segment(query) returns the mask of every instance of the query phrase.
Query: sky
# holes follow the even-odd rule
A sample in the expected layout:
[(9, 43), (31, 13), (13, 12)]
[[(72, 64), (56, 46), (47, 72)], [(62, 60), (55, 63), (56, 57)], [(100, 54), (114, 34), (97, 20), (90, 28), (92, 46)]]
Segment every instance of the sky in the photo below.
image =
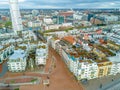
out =
[[(70, 8), (68, 9), (73, 8), (120, 8), (120, 0), (17, 0), (19, 1), (19, 5), (21, 9), (27, 8), (31, 9), (34, 8), (38, 9), (36, 8), (46, 8), (44, 9), (49, 8), (56, 8), (54, 9), (61, 8)], [(8, 1), (10, 0), (0, 0), (0, 9), (5, 8), (9, 8), (9, 3)]]

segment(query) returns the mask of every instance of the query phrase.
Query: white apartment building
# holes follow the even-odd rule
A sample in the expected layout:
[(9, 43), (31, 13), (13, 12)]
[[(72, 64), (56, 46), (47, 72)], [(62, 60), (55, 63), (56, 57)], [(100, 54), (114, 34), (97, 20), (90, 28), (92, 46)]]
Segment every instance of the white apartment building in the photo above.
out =
[(111, 71), (110, 74), (113, 75), (117, 75), (115, 74), (120, 73), (120, 53), (117, 53), (116, 56), (112, 57), (109, 57), (109, 59), (112, 63)]
[(38, 21), (37, 22), (33, 22), (32, 21), (28, 22), (28, 27), (40, 27), (42, 23)]
[(53, 24), (53, 20), (50, 18), (44, 18), (43, 20), (44, 24), (48, 24), (46, 25), (50, 24)]
[(111, 69), (110, 75), (117, 75), (115, 74), (120, 73), (120, 63), (113, 63)]
[(62, 50), (62, 56), (65, 62), (72, 73), (76, 76), (78, 80), (85, 79), (89, 79), (87, 80), (91, 79), (96, 78), (98, 77), (98, 73), (97, 70), (98, 72), (98, 67), (96, 63), (95, 63), (91, 60), (85, 60), (87, 59), (81, 60), (78, 58), (72, 59), (74, 58), (70, 56), (66, 53), (64, 52), (66, 51)]
[(14, 53), (14, 46), (12, 45), (7, 45), (1, 46), (0, 44), (0, 63), (1, 63), (5, 60), (11, 55)]
[(46, 64), (46, 60), (48, 56), (48, 49), (47, 44), (43, 43), (39, 43), (38, 46), (37, 50), (36, 51), (36, 56), (35, 61), (36, 59), (36, 65), (45, 65)]
[(59, 29), (60, 25), (58, 24), (52, 24), (50, 25), (45, 25), (45, 28), (43, 29), (48, 30), (55, 29)]
[(98, 77), (98, 68), (97, 64), (92, 62), (89, 60), (84, 60), (82, 61), (83, 62), (79, 61), (79, 65), (78, 69), (77, 73), (78, 72), (77, 78), (79, 79), (77, 80), (85, 79), (89, 79), (87, 80), (93, 79)]
[(99, 16), (104, 17), (106, 22), (117, 21), (118, 21), (118, 16), (112, 15), (101, 15)]
[(81, 14), (73, 14), (73, 18), (76, 20), (82, 20), (83, 15)]
[[(95, 61), (91, 59), (89, 59), (86, 57), (82, 56), (82, 54), (77, 52), (77, 51), (72, 48), (63, 41), (61, 40), (57, 37), (54, 37), (49, 40), (52, 43), (50, 43), (53, 48), (58, 52), (64, 61), (71, 72), (76, 76), (77, 80), (88, 79), (88, 80), (100, 77), (111, 75), (117, 75), (115, 74), (120, 73), (120, 53), (116, 53), (116, 56), (111, 57), (107, 57), (108, 61), (107, 62), (103, 62), (103, 63)], [(102, 52), (99, 50), (95, 48), (93, 50), (94, 54), (95, 53), (99, 56), (104, 58), (105, 57), (107, 56)], [(92, 49), (86, 44), (83, 45), (84, 50), (87, 50), (88, 52)]]
[(26, 67), (26, 62), (27, 56), (25, 51), (20, 49), (16, 50), (14, 50), (14, 54), (9, 57), (9, 61), (7, 62), (8, 66), (8, 70), (12, 72), (18, 72), (25, 71)]

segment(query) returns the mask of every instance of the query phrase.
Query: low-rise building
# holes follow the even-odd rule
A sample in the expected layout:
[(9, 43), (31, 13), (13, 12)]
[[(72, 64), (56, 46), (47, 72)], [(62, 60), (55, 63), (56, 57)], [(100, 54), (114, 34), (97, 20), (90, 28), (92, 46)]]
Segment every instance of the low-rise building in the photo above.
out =
[(106, 62), (102, 62), (98, 63), (98, 77), (102, 77), (110, 75), (112, 66), (112, 62), (108, 61), (104, 61)]
[(28, 27), (40, 27), (41, 26), (41, 22), (37, 21), (35, 22), (32, 21), (28, 22)]
[(89, 79), (87, 80), (93, 79), (98, 77), (97, 73), (98, 75), (98, 68), (97, 63), (90, 60), (80, 60), (79, 63), (78, 71), (78, 75), (77, 76), (78, 80), (85, 79)]
[(14, 46), (12, 45), (3, 45), (5, 46), (0, 46), (0, 63), (1, 63), (5, 60), (11, 55), (14, 53)]
[(43, 43), (39, 43), (36, 51), (36, 55), (35, 59), (36, 61), (36, 65), (45, 65), (46, 63), (46, 62), (48, 55), (48, 49), (47, 44)]
[[(83, 34), (81, 33), (79, 37), (79, 32), (76, 36), (71, 34), (61, 37), (63, 38), (59, 38), (57, 37), (58, 35), (56, 33), (56, 37), (51, 37), (51, 39), (49, 41), (51, 42), (51, 46), (57, 51), (67, 66), (68, 68), (74, 75), (77, 79), (77, 80), (88, 79), (88, 80), (92, 79), (106, 76), (111, 75), (117, 75), (115, 74), (120, 73), (120, 59), (119, 61), (120, 55), (119, 51), (120, 49), (120, 45), (119, 44), (109, 40), (105, 41), (108, 43), (103, 44), (97, 42), (99, 41), (102, 37), (104, 40), (105, 35), (102, 35), (101, 30), (100, 32), (97, 31), (98, 35), (101, 35), (99, 40), (98, 36), (97, 38), (89, 40), (87, 40), (83, 39), (84, 33)], [(95, 33), (96, 33), (96, 31), (92, 32)]]
[(14, 50), (14, 54), (9, 57), (9, 61), (7, 62), (8, 66), (8, 70), (12, 72), (18, 72), (25, 71), (26, 67), (26, 63), (27, 55), (25, 51), (20, 49), (16, 50)]

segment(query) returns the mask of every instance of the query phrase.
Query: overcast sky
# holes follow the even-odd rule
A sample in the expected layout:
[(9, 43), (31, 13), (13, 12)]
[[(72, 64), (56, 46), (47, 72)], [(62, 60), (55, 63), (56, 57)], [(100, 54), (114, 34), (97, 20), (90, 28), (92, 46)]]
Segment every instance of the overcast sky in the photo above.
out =
[[(120, 0), (19, 0), (19, 4), (20, 8), (120, 8)], [(0, 8), (9, 8), (8, 1), (10, 0), (0, 0)]]

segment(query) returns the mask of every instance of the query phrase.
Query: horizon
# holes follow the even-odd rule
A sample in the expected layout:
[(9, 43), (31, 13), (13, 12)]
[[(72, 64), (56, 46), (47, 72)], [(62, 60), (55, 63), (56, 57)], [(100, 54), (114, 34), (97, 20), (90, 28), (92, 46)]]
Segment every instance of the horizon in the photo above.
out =
[[(20, 10), (27, 9), (52, 9), (50, 10), (55, 9), (56, 10), (60, 9), (65, 10), (69, 9), (70, 11), (70, 9), (77, 10), (75, 9), (86, 10), (96, 10), (94, 9), (99, 10), (115, 10), (116, 9), (116, 10), (120, 9), (120, 8), (24, 8), (20, 8)], [(0, 8), (0, 10), (4, 9), (9, 10), (11, 8)]]

